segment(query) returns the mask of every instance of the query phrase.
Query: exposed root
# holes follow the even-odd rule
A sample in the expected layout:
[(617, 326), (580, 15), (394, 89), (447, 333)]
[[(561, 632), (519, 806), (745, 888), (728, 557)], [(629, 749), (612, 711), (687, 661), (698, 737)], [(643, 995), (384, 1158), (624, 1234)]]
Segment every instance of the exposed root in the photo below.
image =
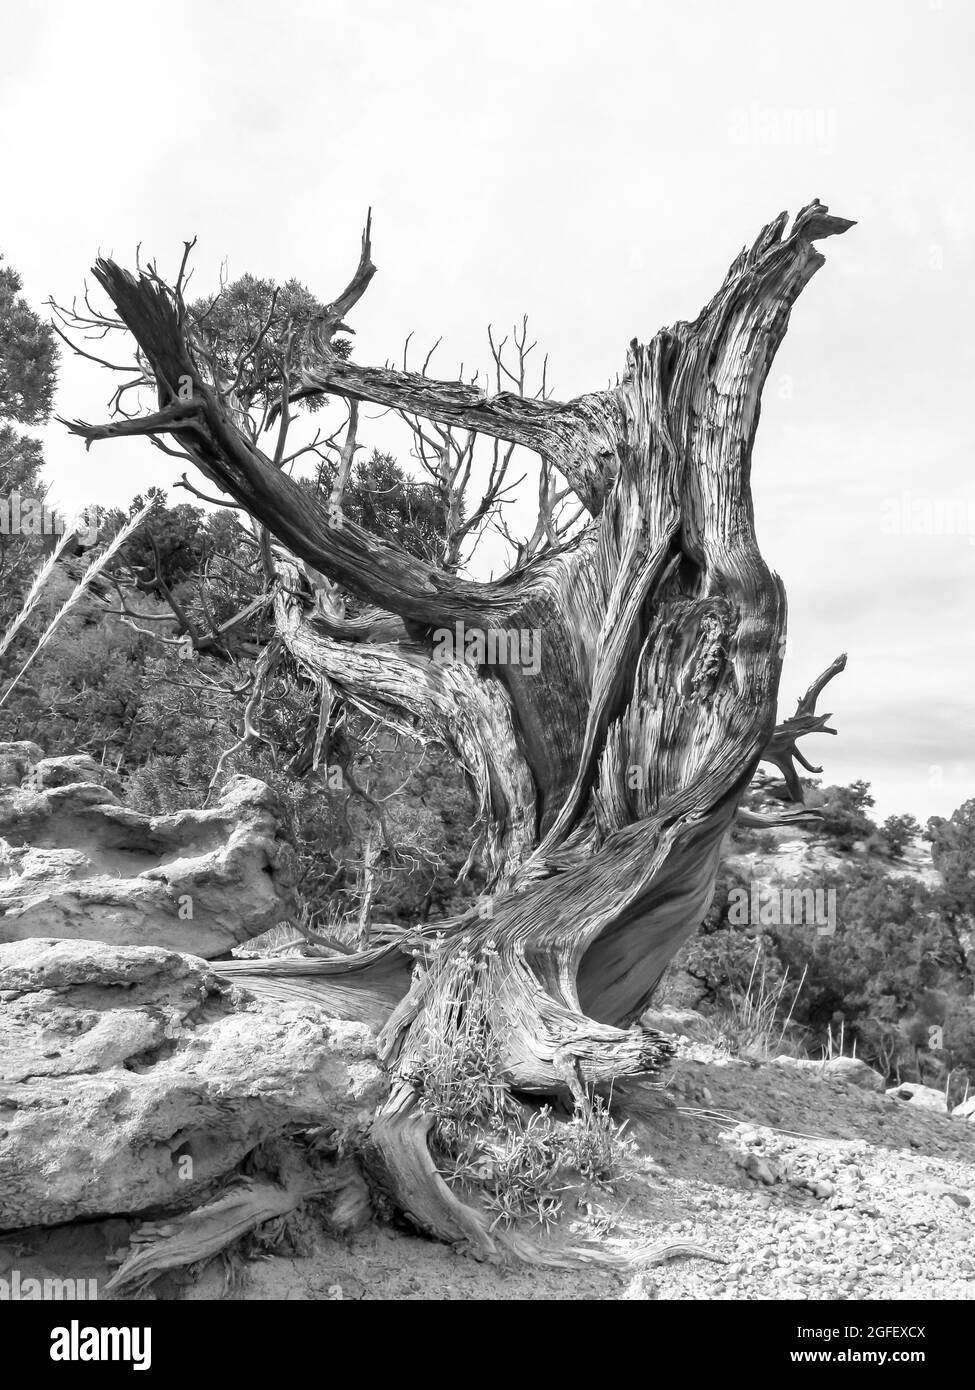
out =
[(408, 988), (413, 961), (402, 953), (398, 945), (384, 945), (350, 955), (320, 960), (259, 958), (214, 962), (214, 971), (253, 994), (288, 1002), (314, 1003), (333, 1017), (365, 1023), (378, 1030), (383, 1027)]
[(558, 1249), (535, 1246), (523, 1236), (505, 1233), (504, 1241), (510, 1253), (525, 1262), (554, 1268), (603, 1267), (609, 1269), (628, 1270), (655, 1265), (677, 1257), (700, 1258), (719, 1263), (728, 1263), (727, 1258), (697, 1245), (682, 1242), (674, 1243), (667, 1242), (640, 1247), (625, 1254), (609, 1251), (602, 1247), (575, 1246)]
[(141, 1223), (130, 1237), (130, 1249), (102, 1293), (108, 1295), (141, 1290), (166, 1271), (197, 1264), (216, 1257), (261, 1225), (291, 1215), (308, 1199), (328, 1193), (336, 1194), (340, 1225), (352, 1209), (367, 1201), (363, 1181), (355, 1165), (348, 1161), (323, 1169), (313, 1169), (292, 1153), (282, 1155), (281, 1183), (242, 1177), (234, 1187), (199, 1208), (164, 1221)]
[(501, 1255), (500, 1244), (490, 1231), (487, 1216), (458, 1199), (438, 1172), (428, 1141), (435, 1117), (420, 1110), (416, 1091), (408, 1084), (400, 1083), (380, 1110), (370, 1129), (363, 1160), (370, 1177), (406, 1217), (421, 1230), (448, 1243), (463, 1245), (477, 1258), (496, 1261)]
[(538, 1240), (515, 1228), (502, 1228), (493, 1213), (460, 1199), (439, 1171), (429, 1144), (436, 1118), (422, 1108), (421, 1099), (413, 1087), (400, 1082), (372, 1126), (364, 1159), (369, 1175), (417, 1228), (446, 1242), (459, 1245), (477, 1259), (499, 1264), (513, 1260), (535, 1265), (563, 1269), (590, 1267), (624, 1270), (654, 1264), (682, 1255), (725, 1262), (722, 1257), (700, 1247), (684, 1243), (649, 1245), (625, 1253), (609, 1250), (603, 1245), (576, 1244), (562, 1245), (550, 1239)]

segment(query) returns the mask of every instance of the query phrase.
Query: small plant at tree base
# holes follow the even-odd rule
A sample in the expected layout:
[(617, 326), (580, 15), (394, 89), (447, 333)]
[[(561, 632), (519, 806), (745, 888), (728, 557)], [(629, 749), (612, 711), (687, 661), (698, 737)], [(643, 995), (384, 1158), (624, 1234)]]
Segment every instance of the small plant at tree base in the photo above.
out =
[(421, 1045), (422, 1061), (418, 1061), (409, 1079), (419, 1092), (423, 1109), (435, 1119), (435, 1138), (446, 1152), (462, 1144), (470, 1132), (486, 1127), (496, 1129), (502, 1127), (509, 1108), (505, 1083), (500, 1077), (501, 1049), (489, 1019), (479, 982), (492, 963), (494, 953), (488, 944), (476, 959), (467, 952), (430, 966), (442, 988), (436, 989), (434, 1005), (425, 1012)]
[(578, 1181), (607, 1184), (618, 1178), (631, 1154), (633, 1142), (612, 1118), (608, 1102), (596, 1094), (577, 1099), (570, 1119), (559, 1119), (548, 1106), (532, 1108), (515, 1100), (507, 1089), (501, 1067), (502, 1051), (489, 1018), (480, 982), (494, 964), (496, 954), (489, 944), (477, 958), (467, 954), (431, 968), (451, 974), (450, 987), (436, 991), (436, 1008), (426, 1018), (421, 1061), (409, 1076), (419, 1093), (421, 1108), (435, 1119), (431, 1139), (441, 1173), (448, 1183), (472, 1190), (493, 1218), (492, 1227), (526, 1221), (550, 1230), (563, 1214), (565, 1192)]

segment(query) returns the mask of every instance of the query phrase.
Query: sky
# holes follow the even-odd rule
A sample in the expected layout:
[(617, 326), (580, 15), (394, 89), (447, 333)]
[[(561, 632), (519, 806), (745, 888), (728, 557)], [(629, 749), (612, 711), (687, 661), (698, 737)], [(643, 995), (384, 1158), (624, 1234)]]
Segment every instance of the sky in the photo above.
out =
[[(216, 289), (220, 271), (299, 279), (327, 301), (353, 272), (366, 208), (372, 206), (375, 279), (353, 317), (358, 362), (399, 360), (407, 333), (424, 348), (443, 337), (432, 369), (488, 363), (486, 328), (529, 317), (557, 399), (605, 387), (624, 369), (627, 342), (699, 312), (741, 247), (777, 214), (818, 198), (858, 226), (820, 244), (828, 261), (803, 292), (766, 387), (752, 470), (759, 544), (789, 592), (789, 635), (779, 716), (841, 650), (850, 662), (823, 697), (840, 735), (803, 741), (827, 782), (870, 781), (878, 813), (946, 814), (975, 794), (975, 505), (970, 416), (975, 345), (973, 4), (951, 0), (822, 0), (814, 7), (778, 0), (498, 0), (490, 6), (459, 0), (167, 3), (38, 0), (4, 6), (0, 75), (0, 124), (6, 192), (0, 247), (34, 305), (79, 294), (97, 253), (133, 265), (136, 247), (174, 273), (186, 239), (196, 236), (194, 290)], [(43, 431), (51, 495), (66, 506), (123, 504), (150, 485), (172, 486), (183, 469), (140, 440), (85, 446), (54, 423)], [(90, 362), (64, 360), (56, 411), (70, 418), (103, 420), (114, 382)], [(389, 420), (365, 418), (359, 439), (389, 447)], [(530, 531), (534, 518), (526, 502), (508, 521)]]

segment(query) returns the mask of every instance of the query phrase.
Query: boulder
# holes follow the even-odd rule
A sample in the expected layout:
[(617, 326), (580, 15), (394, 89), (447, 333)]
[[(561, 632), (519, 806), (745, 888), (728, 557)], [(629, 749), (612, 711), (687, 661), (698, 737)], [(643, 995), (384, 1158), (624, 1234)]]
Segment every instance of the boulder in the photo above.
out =
[(825, 1061), (824, 1072), (827, 1077), (833, 1080), (843, 1080), (867, 1090), (879, 1092), (885, 1091), (886, 1079), (861, 1059), (847, 1056), (839, 1056)]
[(122, 789), (121, 779), (110, 769), (98, 763), (89, 754), (79, 754), (56, 757), (43, 757), (30, 768), (27, 778), (38, 788), (50, 788), (78, 783), (87, 783), (105, 787), (116, 796), (121, 795)]
[(120, 804), (117, 779), (85, 755), (45, 759), (35, 744), (0, 744), (0, 943), (36, 938), (97, 940), (116, 945), (153, 945), (209, 958), (218, 957), (296, 913), (294, 853), (287, 839), (283, 811), (276, 797), (263, 782), (244, 777), (232, 778), (215, 808), (150, 817)]
[(884, 1077), (859, 1058), (840, 1056), (826, 1060), (799, 1058), (783, 1055), (773, 1059), (775, 1065), (785, 1068), (803, 1071), (830, 1081), (844, 1081), (867, 1090), (879, 1092), (884, 1091), (886, 1084)]
[(953, 1118), (966, 1120), (975, 1123), (975, 1095), (974, 1094), (953, 1109), (951, 1113)]
[(944, 1091), (917, 1083), (903, 1083), (886, 1091), (887, 1096), (896, 1100), (909, 1103), (915, 1108), (928, 1110), (942, 1114), (948, 1114), (946, 1095)]
[(368, 1122), (384, 1090), (371, 1030), (363, 1024), (329, 1020), (315, 1005), (260, 999), (216, 977), (203, 960), (156, 947), (116, 946), (92, 941), (30, 940), (0, 946), (0, 1230), (197, 1206), (256, 1147), (282, 1138), (302, 1127), (323, 1127), (340, 1138)]
[(689, 1036), (699, 1032), (706, 1027), (706, 1019), (698, 1012), (691, 1009), (659, 1010), (649, 1009), (642, 1015), (640, 1021), (642, 1026), (650, 1030), (672, 1035)]

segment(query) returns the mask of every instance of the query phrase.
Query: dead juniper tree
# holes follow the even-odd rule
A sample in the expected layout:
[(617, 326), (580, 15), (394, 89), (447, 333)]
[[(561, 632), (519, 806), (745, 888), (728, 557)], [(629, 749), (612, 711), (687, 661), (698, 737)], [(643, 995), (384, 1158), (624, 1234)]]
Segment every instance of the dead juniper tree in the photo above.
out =
[[(370, 1131), (369, 1160), (397, 1206), (425, 1230), (489, 1256), (503, 1247), (539, 1257), (515, 1235), (499, 1233), (476, 1201), (462, 1201), (439, 1174), (428, 1142), (434, 1118), (424, 1101), (433, 1039), (478, 1035), (509, 1095), (583, 1099), (628, 1078), (653, 1076), (670, 1055), (669, 1043), (637, 1025), (670, 959), (703, 919), (713, 893), (722, 839), (762, 758), (775, 762), (796, 792), (796, 738), (826, 726), (815, 699), (842, 659), (811, 686), (792, 721), (774, 728), (787, 611), (784, 587), (761, 557), (755, 536), (749, 472), (762, 388), (799, 293), (824, 260), (813, 243), (852, 226), (815, 200), (789, 224), (782, 213), (735, 259), (721, 287), (697, 317), (630, 344), (620, 384), (565, 402), (525, 391), (524, 374), (498, 375), (495, 391), (404, 369), (362, 366), (335, 345), (374, 273), (368, 224), (357, 269), (347, 288), (308, 325), (297, 369), (280, 372), (280, 396), (255, 434), (237, 397), (240, 375), (223, 372), (184, 304), (183, 273), (171, 288), (152, 270), (133, 273), (100, 259), (93, 271), (137, 345), (140, 380), (155, 390), (157, 409), (101, 425), (69, 424), (86, 442), (137, 435), (169, 439), (211, 485), (252, 517), (267, 565), (277, 642), (321, 689), (407, 728), (422, 727), (453, 750), (470, 780), (478, 812), (473, 846), (489, 877), (485, 900), (463, 919), (333, 961), (239, 963), (254, 989), (301, 988), (335, 1013), (377, 1024), (391, 1090)], [(422, 559), (351, 520), (342, 504), (360, 402), (388, 407), (410, 421), (421, 463), (440, 487), (449, 514), (440, 556)], [(474, 528), (452, 507), (475, 437), (498, 442), (487, 515), (505, 488), (505, 458), (519, 445), (541, 458), (541, 522), (508, 574), (486, 583), (459, 574), (462, 546)], [(281, 467), (294, 405), (330, 395), (348, 402), (348, 429), (330, 491), (310, 496)], [(510, 633), (540, 633), (541, 662), (484, 659), (492, 640)], [(437, 660), (443, 631), (476, 635), (475, 660)], [(571, 498), (583, 519), (568, 536), (554, 525), (555, 510)]]

